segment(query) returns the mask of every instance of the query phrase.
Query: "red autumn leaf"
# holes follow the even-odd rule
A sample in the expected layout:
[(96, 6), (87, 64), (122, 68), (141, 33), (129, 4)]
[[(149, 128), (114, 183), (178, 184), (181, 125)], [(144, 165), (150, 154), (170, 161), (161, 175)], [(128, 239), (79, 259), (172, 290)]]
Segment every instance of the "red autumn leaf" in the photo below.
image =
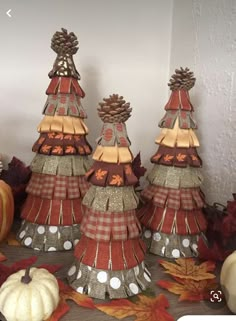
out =
[(61, 269), (62, 265), (58, 264), (53, 265), (47, 264), (43, 264), (37, 267), (39, 268), (43, 268), (47, 270), (51, 273), (53, 274), (59, 270)]
[(169, 303), (166, 297), (162, 293), (156, 297), (148, 297), (142, 294), (137, 296), (138, 300), (134, 303), (129, 300), (125, 299), (120, 299), (114, 300), (108, 303), (96, 304), (96, 308), (110, 316), (112, 316), (118, 319), (122, 319), (131, 316), (135, 316), (134, 321), (174, 321), (174, 318), (165, 310), (169, 307)]
[(198, 243), (198, 247), (199, 257), (201, 259), (208, 259), (214, 261), (224, 261), (226, 258), (232, 251), (224, 249), (223, 246), (216, 241), (214, 241), (213, 245), (212, 245), (208, 247), (206, 245), (201, 238)]
[(88, 295), (81, 294), (77, 292), (69, 286), (62, 282), (62, 281), (58, 279), (58, 283), (60, 292), (60, 300), (59, 304), (57, 308), (53, 313), (46, 321), (57, 321), (70, 310), (70, 308), (66, 301), (71, 300), (78, 305), (82, 307), (93, 309), (95, 309), (95, 306), (92, 299), (87, 296)]
[(2, 262), (6, 260), (7, 260), (6, 256), (1, 252), (0, 253), (0, 262)]
[(29, 265), (33, 265), (37, 260), (37, 256), (32, 256), (32, 257), (18, 261), (14, 263), (10, 266), (5, 266), (7, 265), (0, 264), (0, 286), (3, 284), (10, 275), (22, 269), (26, 269)]
[(214, 279), (215, 275), (211, 273), (208, 272), (210, 271), (214, 271), (216, 266), (215, 262), (211, 261), (206, 261), (198, 265), (196, 265), (196, 260), (192, 258), (180, 258), (175, 260), (176, 263), (168, 262), (170, 261), (160, 260), (158, 261), (160, 265), (161, 265), (166, 269), (165, 273), (167, 273), (174, 277), (196, 280), (196, 281), (208, 279)]
[(176, 282), (171, 281), (167, 280), (161, 280), (156, 283), (156, 284), (172, 293), (176, 294), (180, 296), (178, 300), (181, 301), (196, 301), (209, 300), (210, 294), (210, 292), (218, 287), (218, 285), (215, 280), (216, 279), (207, 279), (199, 281), (197, 281), (189, 279), (183, 279), (175, 277), (173, 277)]

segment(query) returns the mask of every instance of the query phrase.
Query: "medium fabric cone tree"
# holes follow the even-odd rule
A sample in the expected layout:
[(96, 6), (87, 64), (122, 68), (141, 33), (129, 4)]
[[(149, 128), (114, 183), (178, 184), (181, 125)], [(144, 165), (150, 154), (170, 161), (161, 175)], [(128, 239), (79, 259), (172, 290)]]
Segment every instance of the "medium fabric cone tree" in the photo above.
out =
[(86, 209), (81, 225), (81, 230), (83, 234), (74, 251), (75, 260), (68, 272), (68, 280), (71, 286), (77, 291), (99, 299), (104, 299), (107, 295), (111, 298), (121, 298), (135, 295), (146, 289), (150, 282), (150, 274), (144, 265), (145, 245), (141, 238), (141, 227), (136, 215), (136, 210), (139, 201), (134, 189), (137, 179), (133, 172), (131, 164), (133, 157), (129, 147), (130, 143), (126, 130), (125, 122), (130, 116), (131, 111), (130, 104), (125, 102), (122, 96), (111, 94), (109, 98), (105, 98), (98, 109), (98, 114), (104, 123), (101, 134), (97, 141), (98, 145), (93, 155), (94, 163), (86, 175), (88, 181), (91, 185), (83, 200)]
[(82, 217), (82, 199), (89, 186), (83, 175), (90, 169), (90, 162), (88, 156), (93, 151), (85, 138), (89, 131), (83, 121), (87, 116), (81, 104), (81, 99), (85, 95), (78, 82), (80, 77), (73, 60), (73, 55), (78, 51), (78, 41), (75, 35), (62, 28), (62, 32), (56, 32), (52, 39), (51, 48), (58, 54), (49, 76), (51, 80), (46, 92), (48, 96), (43, 112), (44, 116), (38, 127), (39, 137), (33, 146), (33, 150), (36, 154), (31, 164), (32, 176), (26, 188), (28, 195), (21, 214), (23, 220), (22, 225), (18, 233), (18, 238), (23, 245), (39, 250), (50, 251), (71, 250), (80, 237), (80, 225)]
[(151, 253), (170, 258), (187, 257), (198, 256), (197, 245), (200, 238), (205, 239), (204, 232), (206, 229), (206, 220), (201, 209), (205, 206), (204, 196), (200, 188), (203, 179), (199, 168), (202, 166), (202, 162), (197, 152), (199, 142), (195, 132), (197, 126), (193, 116), (193, 110), (188, 91), (195, 85), (195, 79), (192, 72), (187, 68), (185, 69), (181, 68), (176, 70), (168, 85), (172, 91), (170, 98), (165, 107), (166, 113), (158, 125), (162, 128), (160, 135), (156, 138), (156, 143), (160, 145), (156, 153), (150, 160), (154, 165), (151, 171), (147, 177), (149, 184), (141, 193), (141, 197), (144, 203), (138, 214), (140, 220), (144, 227), (143, 236)]

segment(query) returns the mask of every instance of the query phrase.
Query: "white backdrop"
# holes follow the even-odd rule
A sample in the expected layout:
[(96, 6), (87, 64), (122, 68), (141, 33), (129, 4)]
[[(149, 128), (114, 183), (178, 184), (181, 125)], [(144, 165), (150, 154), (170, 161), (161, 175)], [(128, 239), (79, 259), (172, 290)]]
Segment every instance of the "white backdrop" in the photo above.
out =
[[(45, 0), (41, 1), (21, 0), (10, 0), (0, 4), (1, 73), (0, 82), (0, 148), (5, 168), (13, 155), (24, 161), (28, 166), (34, 155), (31, 150), (33, 144), (38, 137), (36, 127), (43, 117), (41, 113), (46, 99), (45, 91), (49, 83), (48, 73), (51, 69), (56, 55), (50, 48), (50, 43), (53, 33), (63, 27), (73, 32), (78, 36), (80, 48), (74, 59), (82, 78), (80, 83), (86, 94), (83, 103), (88, 115), (87, 124), (90, 131), (88, 140), (95, 148), (95, 140), (101, 130), (101, 122), (97, 115), (98, 102), (110, 94), (117, 93), (124, 96), (133, 108), (132, 116), (126, 123), (134, 155), (141, 151), (143, 165), (149, 170), (151, 166), (149, 159), (158, 147), (153, 143), (159, 131), (158, 122), (164, 114), (164, 107), (169, 95), (167, 83), (175, 68), (181, 66), (189, 66), (195, 73), (197, 80), (195, 87), (190, 93), (196, 111), (195, 116), (199, 124), (198, 136), (202, 145), (199, 152), (203, 160), (203, 170), (205, 177), (204, 190), (208, 202), (216, 201), (225, 203), (235, 191), (235, 152), (235, 83), (234, 79), (235, 65), (235, 0), (205, 0), (83, 0)], [(5, 13), (11, 7), (12, 18), (7, 17)]]

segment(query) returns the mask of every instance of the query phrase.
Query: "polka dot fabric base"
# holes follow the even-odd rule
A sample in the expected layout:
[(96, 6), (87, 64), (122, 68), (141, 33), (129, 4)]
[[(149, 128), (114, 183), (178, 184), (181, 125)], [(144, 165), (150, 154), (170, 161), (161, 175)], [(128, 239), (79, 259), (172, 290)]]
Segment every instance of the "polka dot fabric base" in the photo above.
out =
[(69, 284), (78, 292), (82, 294), (86, 294), (91, 297), (100, 299), (104, 299), (109, 297), (111, 299), (120, 298), (124, 298), (136, 295), (147, 289), (151, 284), (151, 276), (148, 270), (143, 262), (135, 267), (127, 270), (113, 271), (111, 270), (107, 271), (99, 269), (94, 268), (83, 264), (76, 260), (67, 273), (68, 277)]
[(143, 238), (148, 248), (149, 252), (163, 257), (171, 258), (175, 259), (181, 257), (198, 257), (198, 242), (201, 237), (206, 243), (206, 239), (203, 233), (195, 235), (187, 235), (167, 234), (155, 231), (152, 231), (148, 229), (144, 229), (143, 234)]
[(17, 238), (22, 245), (36, 250), (49, 252), (52, 251), (63, 251), (72, 250), (78, 242), (80, 238), (80, 228), (78, 224), (70, 226), (57, 226), (41, 225), (32, 223), (25, 221), (23, 221), (20, 229), (17, 234)]

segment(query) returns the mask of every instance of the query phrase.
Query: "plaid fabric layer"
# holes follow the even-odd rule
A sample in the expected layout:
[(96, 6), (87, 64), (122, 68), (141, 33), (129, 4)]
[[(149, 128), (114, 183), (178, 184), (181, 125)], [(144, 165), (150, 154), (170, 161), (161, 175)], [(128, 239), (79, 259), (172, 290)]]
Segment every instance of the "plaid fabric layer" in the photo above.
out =
[(87, 191), (90, 185), (85, 179), (84, 176), (65, 176), (47, 175), (43, 174), (33, 173), (31, 177), (30, 181), (26, 189), (26, 193), (45, 199), (71, 199), (82, 198)]
[(139, 210), (137, 214), (141, 224), (150, 229), (154, 231), (158, 231), (169, 234), (174, 233), (182, 235), (191, 234), (198, 234), (205, 231), (207, 227), (207, 223), (206, 219), (201, 210), (196, 209), (191, 211), (181, 210), (175, 210), (167, 207), (163, 208), (158, 207), (150, 202), (143, 207)]
[(125, 240), (135, 238), (140, 236), (141, 230), (140, 224), (136, 216), (136, 211), (132, 210), (121, 212), (106, 212), (96, 211), (91, 209), (87, 209), (82, 222), (81, 227), (81, 231), (88, 237), (98, 241), (121, 240)]
[(164, 207), (168, 207), (174, 209), (179, 209), (190, 210), (197, 209), (201, 208), (205, 206), (204, 197), (203, 193), (201, 192), (200, 188), (190, 188), (174, 189), (162, 187), (150, 184), (141, 192), (141, 197), (145, 200), (152, 201), (155, 206)]
[(52, 200), (44, 199), (30, 195), (28, 196), (22, 210), (21, 218), (33, 223), (41, 224), (54, 225), (65, 225), (80, 224), (84, 213), (84, 207), (82, 204), (81, 199)]
[(136, 266), (144, 261), (145, 252), (146, 248), (144, 242), (139, 238), (133, 239), (129, 239), (125, 241), (118, 241), (102, 242), (90, 239), (83, 234), (75, 249), (74, 254), (77, 259), (84, 264), (100, 269), (109, 270), (120, 270), (129, 269)]

